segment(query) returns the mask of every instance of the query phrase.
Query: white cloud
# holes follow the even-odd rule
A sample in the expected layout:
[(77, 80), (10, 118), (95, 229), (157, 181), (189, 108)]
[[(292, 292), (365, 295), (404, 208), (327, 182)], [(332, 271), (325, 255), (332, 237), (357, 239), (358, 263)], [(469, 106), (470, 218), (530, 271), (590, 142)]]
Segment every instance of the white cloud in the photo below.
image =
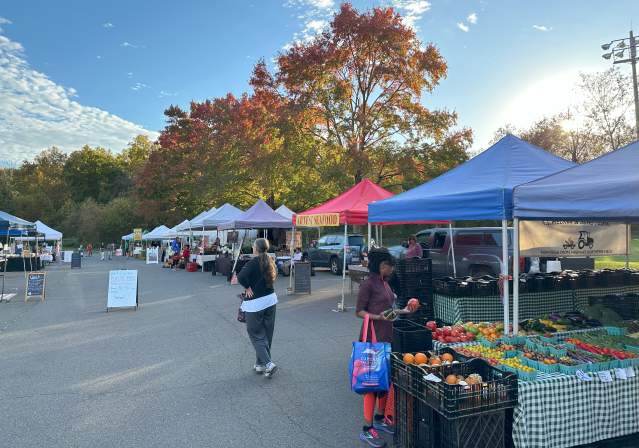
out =
[(140, 82), (136, 82), (132, 87), (131, 85), (131, 90), (138, 91), (148, 88), (149, 88), (149, 86), (145, 84)]
[(391, 0), (389, 4), (391, 6), (395, 9), (402, 15), (404, 24), (416, 30), (418, 30), (417, 22), (420, 21), (424, 13), (431, 9), (431, 3), (425, 0)]
[(532, 26), (532, 28), (538, 31), (545, 32), (551, 31), (553, 29), (543, 25), (536, 25), (536, 24)]
[(285, 44), (282, 49), (285, 51), (292, 47), (293, 43), (308, 42), (323, 31), (328, 24), (328, 20), (335, 11), (335, 0), (288, 0), (283, 6), (299, 10), (295, 17), (301, 21), (301, 29), (293, 34), (293, 41)]
[(159, 98), (170, 97), (176, 96), (179, 94), (176, 92), (172, 92), (161, 90), (160, 91), (158, 95)]
[(96, 107), (85, 106), (75, 100), (76, 90), (57, 85), (44, 74), (33, 69), (27, 61), (21, 45), (0, 34), (0, 159), (16, 162), (32, 158), (42, 150), (53, 145), (67, 152), (81, 148), (84, 144), (99, 145), (119, 152), (137, 134), (147, 134), (153, 139), (157, 138), (158, 134)]
[(133, 72), (128, 72), (127, 75), (128, 78), (132, 78), (133, 76)]
[(467, 21), (471, 24), (476, 24), (478, 19), (478, 18), (477, 14), (473, 12), (469, 16), (468, 14)]
[(145, 48), (145, 46), (143, 45), (136, 45), (131, 43), (127, 41), (126, 41), (121, 44), (121, 47), (128, 48), (138, 49), (141, 48)]
[(458, 28), (464, 32), (469, 32), (469, 26), (462, 22), (458, 22), (457, 25)]
[(101, 60), (102, 58), (102, 56), (101, 55), (97, 55), (96, 58), (96, 59)]
[(5, 18), (0, 16), (0, 31), (2, 31), (2, 25), (9, 25), (13, 23), (11, 20)]
[(113, 28), (114, 28), (114, 27), (113, 23), (109, 22), (107, 22), (102, 25), (103, 27), (108, 29)]

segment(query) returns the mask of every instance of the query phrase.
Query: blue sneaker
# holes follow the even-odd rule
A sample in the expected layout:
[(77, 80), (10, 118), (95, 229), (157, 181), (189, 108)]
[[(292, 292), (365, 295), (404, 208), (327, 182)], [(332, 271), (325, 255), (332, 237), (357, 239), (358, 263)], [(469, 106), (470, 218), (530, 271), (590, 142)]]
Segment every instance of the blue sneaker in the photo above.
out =
[(386, 446), (386, 442), (382, 439), (377, 431), (373, 427), (367, 431), (363, 431), (359, 436), (360, 440), (365, 443), (374, 448), (382, 448)]
[(390, 423), (388, 419), (384, 417), (384, 420), (380, 421), (374, 421), (373, 426), (374, 429), (380, 432), (385, 433), (390, 435), (394, 435), (394, 427), (389, 424)]

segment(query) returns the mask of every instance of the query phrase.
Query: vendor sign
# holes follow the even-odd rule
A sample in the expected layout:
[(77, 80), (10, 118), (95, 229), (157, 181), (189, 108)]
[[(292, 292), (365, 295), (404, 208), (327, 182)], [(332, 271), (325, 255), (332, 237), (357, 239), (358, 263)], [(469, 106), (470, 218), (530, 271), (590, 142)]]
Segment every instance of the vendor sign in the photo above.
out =
[(140, 228), (134, 228), (133, 231), (133, 236), (134, 241), (141, 241), (142, 239), (142, 229)]
[(314, 227), (335, 226), (339, 226), (339, 213), (325, 213), (321, 214), (297, 215), (296, 218), (296, 227)]
[(535, 257), (569, 257), (625, 255), (627, 250), (627, 226), (623, 224), (604, 222), (543, 221), (520, 221), (520, 248), (522, 256)]

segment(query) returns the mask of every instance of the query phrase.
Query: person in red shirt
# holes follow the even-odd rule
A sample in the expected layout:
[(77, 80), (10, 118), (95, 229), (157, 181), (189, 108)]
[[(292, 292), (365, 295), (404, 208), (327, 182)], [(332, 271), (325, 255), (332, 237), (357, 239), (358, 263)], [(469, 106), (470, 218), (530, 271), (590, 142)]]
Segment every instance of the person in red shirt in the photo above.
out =
[(185, 245), (184, 249), (183, 249), (181, 258), (180, 262), (186, 269), (186, 265), (190, 262), (190, 247), (189, 245)]

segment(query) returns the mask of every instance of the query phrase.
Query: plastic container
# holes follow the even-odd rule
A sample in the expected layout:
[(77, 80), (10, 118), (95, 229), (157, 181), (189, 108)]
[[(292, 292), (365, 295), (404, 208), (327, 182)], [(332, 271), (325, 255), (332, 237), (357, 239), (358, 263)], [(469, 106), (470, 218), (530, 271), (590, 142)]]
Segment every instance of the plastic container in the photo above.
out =
[(517, 375), (491, 367), (488, 363), (480, 359), (472, 359), (467, 362), (438, 367), (438, 372), (443, 379), (450, 374), (467, 376), (472, 373), (480, 374), (484, 383), (465, 387), (457, 385), (449, 385), (444, 381), (436, 383), (423, 380), (423, 396), (426, 403), (439, 413), (446, 418), (451, 419), (484, 413), (502, 409), (513, 408), (517, 403)]
[(430, 330), (419, 324), (410, 320), (401, 319), (397, 320), (393, 323), (393, 337), (391, 346), (393, 352), (400, 352), (402, 353), (427, 351), (432, 350), (432, 334)]

